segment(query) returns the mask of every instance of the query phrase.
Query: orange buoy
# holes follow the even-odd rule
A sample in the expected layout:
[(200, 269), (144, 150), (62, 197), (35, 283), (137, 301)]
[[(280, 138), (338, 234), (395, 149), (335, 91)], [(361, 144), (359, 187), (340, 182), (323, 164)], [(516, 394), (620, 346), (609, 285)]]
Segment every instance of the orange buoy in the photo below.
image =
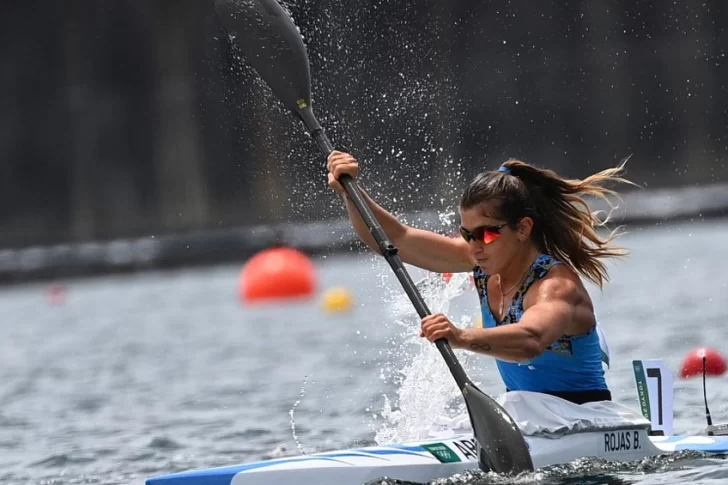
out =
[(715, 376), (723, 375), (726, 371), (726, 362), (723, 356), (717, 350), (705, 347), (694, 349), (684, 358), (681, 369), (681, 374), (682, 378), (687, 378), (695, 376), (702, 375), (703, 371), (703, 359), (705, 356), (705, 371), (706, 375)]
[(261, 251), (248, 260), (241, 270), (238, 289), (239, 298), (242, 302), (247, 303), (265, 300), (275, 300), (297, 298), (306, 298), (312, 296), (316, 289), (317, 284), (316, 269), (309, 257), (300, 251), (289, 247), (276, 247)]

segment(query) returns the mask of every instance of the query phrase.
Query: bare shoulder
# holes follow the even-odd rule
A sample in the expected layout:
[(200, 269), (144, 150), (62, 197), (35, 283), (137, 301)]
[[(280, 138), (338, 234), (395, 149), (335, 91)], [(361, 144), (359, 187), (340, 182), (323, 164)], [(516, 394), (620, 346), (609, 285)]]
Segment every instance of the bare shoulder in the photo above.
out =
[(557, 264), (552, 267), (544, 277), (540, 279), (532, 285), (525, 298), (537, 298), (533, 302), (546, 298), (559, 298), (569, 300), (578, 297), (582, 291), (586, 292), (585, 288), (579, 276), (564, 264)]
[(569, 306), (574, 315), (574, 319), (572, 331), (579, 334), (592, 326), (594, 322), (593, 305), (591, 298), (579, 275), (564, 264), (559, 264), (552, 267), (544, 277), (532, 285), (524, 298), (524, 308), (543, 303), (552, 303)]

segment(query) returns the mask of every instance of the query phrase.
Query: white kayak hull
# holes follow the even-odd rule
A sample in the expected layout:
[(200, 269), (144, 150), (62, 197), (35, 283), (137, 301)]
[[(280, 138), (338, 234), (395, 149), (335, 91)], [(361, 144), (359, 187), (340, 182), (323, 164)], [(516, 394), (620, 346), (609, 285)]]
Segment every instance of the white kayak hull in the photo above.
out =
[[(294, 482), (299, 485), (360, 485), (381, 477), (418, 482), (426, 482), (440, 478), (445, 478), (464, 471), (479, 469), (474, 438), (470, 435), (461, 435), (444, 439), (434, 439), (398, 445), (374, 446), (255, 462), (246, 464), (177, 473), (150, 478), (146, 481), (147, 485), (277, 485)], [(583, 432), (567, 435), (556, 439), (545, 437), (526, 437), (535, 467), (568, 463), (577, 459), (593, 457), (613, 461), (632, 461), (651, 456), (685, 450), (693, 450), (711, 453), (728, 453), (728, 436), (672, 436), (668, 437), (650, 436), (643, 427), (619, 430)]]
[[(579, 405), (549, 395), (520, 391), (506, 393), (499, 402), (518, 425), (524, 435), (535, 468), (568, 463), (583, 457), (625, 462), (640, 460), (647, 457), (689, 450), (713, 454), (728, 454), (728, 426), (713, 427), (716, 435), (672, 435), (672, 374), (662, 360), (634, 360), (633, 366), (642, 413), (612, 401), (592, 402)], [(367, 447), (262, 461), (232, 466), (189, 471), (149, 478), (146, 485), (279, 485), (293, 483), (300, 485), (360, 485), (382, 477), (413, 482), (427, 482), (466, 471), (479, 469), (475, 440), (470, 429), (462, 429), (470, 420), (453, 419), (435, 422), (428, 439), (409, 443)]]

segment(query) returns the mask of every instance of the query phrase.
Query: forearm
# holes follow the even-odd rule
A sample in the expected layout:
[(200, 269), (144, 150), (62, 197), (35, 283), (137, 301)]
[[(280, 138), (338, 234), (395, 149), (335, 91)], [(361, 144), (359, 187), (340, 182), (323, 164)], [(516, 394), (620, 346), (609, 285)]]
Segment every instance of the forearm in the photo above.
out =
[(531, 359), (539, 355), (542, 349), (539, 339), (533, 334), (519, 325), (512, 324), (491, 328), (471, 328), (463, 329), (461, 340), (456, 347), (488, 355), (504, 361), (519, 363)]
[[(406, 227), (393, 215), (377, 204), (362, 190), (361, 191), (364, 199), (371, 209), (375, 217), (387, 235), (391, 242), (395, 243), (398, 237), (406, 232)], [(352, 226), (363, 242), (379, 253), (379, 246), (353, 203), (348, 196), (344, 196), (345, 201), (348, 214), (352, 222)]]
[[(472, 270), (474, 264), (467, 243), (460, 238), (451, 238), (428, 230), (413, 228), (402, 223), (393, 215), (374, 202), (366, 193), (362, 191), (363, 198), (370, 208), (391, 243), (397, 247), (398, 255), (404, 263), (410, 264), (429, 271), (438, 272), (462, 272)], [(363, 242), (377, 252), (381, 252), (377, 243), (351, 200), (345, 196), (346, 207), (353, 227)]]

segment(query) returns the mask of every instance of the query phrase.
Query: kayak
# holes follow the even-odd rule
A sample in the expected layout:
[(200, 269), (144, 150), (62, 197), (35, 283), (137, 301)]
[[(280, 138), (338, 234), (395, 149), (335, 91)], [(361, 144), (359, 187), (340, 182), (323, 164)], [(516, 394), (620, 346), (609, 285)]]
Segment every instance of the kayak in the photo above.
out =
[[(498, 401), (514, 419), (523, 433), (535, 468), (567, 463), (584, 458), (594, 458), (612, 461), (632, 461), (663, 454), (687, 450), (719, 454), (728, 453), (728, 436), (715, 433), (700, 435), (672, 435), (663, 431), (672, 429), (672, 379), (668, 369), (661, 360), (633, 361), (641, 412), (611, 401), (577, 405), (553, 396), (527, 392), (508, 392)], [(382, 477), (413, 482), (426, 482), (479, 468), (479, 448), (469, 426), (469, 419), (455, 418), (442, 418), (430, 428), (427, 439), (400, 444), (379, 445), (260, 461), (230, 466), (180, 472), (148, 478), (146, 485), (268, 485), (294, 483), (301, 485), (360, 485)]]
[[(166, 475), (146, 480), (148, 485), (277, 485), (293, 483), (304, 485), (360, 485), (382, 477), (406, 481), (425, 482), (478, 468), (477, 448), (473, 435), (463, 435), (446, 439), (422, 441), (415, 443), (359, 448), (256, 462), (237, 466), (214, 468)], [(728, 436), (680, 436), (664, 437), (648, 436), (646, 430), (633, 428), (606, 432), (586, 432), (554, 440), (547, 438), (526, 438), (536, 468), (554, 464), (567, 463), (586, 456), (615, 461), (632, 461), (659, 454), (684, 450), (694, 450), (713, 453), (728, 453)]]

